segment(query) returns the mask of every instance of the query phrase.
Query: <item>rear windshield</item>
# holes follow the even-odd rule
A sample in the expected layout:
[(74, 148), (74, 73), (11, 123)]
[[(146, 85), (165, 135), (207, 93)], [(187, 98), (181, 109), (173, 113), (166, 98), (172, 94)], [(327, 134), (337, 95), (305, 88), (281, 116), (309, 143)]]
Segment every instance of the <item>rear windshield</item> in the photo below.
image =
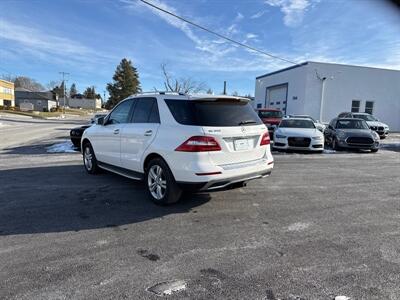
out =
[(281, 118), (283, 117), (283, 113), (280, 111), (258, 111), (258, 116), (261, 118)]
[(290, 118), (301, 118), (310, 119), (312, 122), (317, 123), (316, 120), (309, 116), (303, 115), (290, 115)]
[(359, 114), (354, 114), (354, 117), (357, 118), (364, 119), (362, 120), (369, 121), (377, 121), (377, 119), (371, 115)]
[(177, 122), (184, 125), (205, 126), (214, 126), (218, 127), (256, 125), (263, 124), (250, 104), (250, 103), (244, 101), (230, 100), (204, 101), (182, 100), (166, 99), (165, 101), (173, 116)]
[(369, 128), (366, 122), (362, 120), (358, 120), (354, 119), (356, 120), (338, 120), (336, 126), (336, 128), (341, 129), (369, 129)]
[(279, 126), (281, 128), (315, 128), (315, 127), (314, 123), (310, 120), (291, 119), (284, 119), (286, 120), (282, 120)]

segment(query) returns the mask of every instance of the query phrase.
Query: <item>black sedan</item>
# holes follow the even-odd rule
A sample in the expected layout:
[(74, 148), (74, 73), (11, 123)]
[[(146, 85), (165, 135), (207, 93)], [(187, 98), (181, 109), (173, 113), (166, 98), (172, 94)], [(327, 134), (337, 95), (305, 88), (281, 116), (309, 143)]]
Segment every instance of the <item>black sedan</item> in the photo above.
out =
[(70, 130), (70, 138), (75, 148), (79, 149), (80, 151), (81, 143), (81, 138), (83, 134), (84, 131), (89, 127), (96, 123), (97, 119), (106, 116), (106, 114), (97, 114), (90, 120), (90, 124), (84, 125), (83, 126), (74, 128)]
[(92, 124), (88, 124), (78, 127), (74, 128), (70, 130), (70, 138), (75, 148), (80, 149), (81, 145), (81, 138), (83, 134), (84, 131), (91, 126), (92, 126)]
[(377, 152), (379, 148), (380, 143), (380, 139), (378, 134), (370, 129), (366, 122), (362, 119), (352, 118), (334, 118), (329, 124), (324, 133), (325, 137), (325, 142), (330, 145), (331, 145), (333, 149), (338, 150), (342, 148), (353, 149), (365, 149), (370, 150), (373, 152)]

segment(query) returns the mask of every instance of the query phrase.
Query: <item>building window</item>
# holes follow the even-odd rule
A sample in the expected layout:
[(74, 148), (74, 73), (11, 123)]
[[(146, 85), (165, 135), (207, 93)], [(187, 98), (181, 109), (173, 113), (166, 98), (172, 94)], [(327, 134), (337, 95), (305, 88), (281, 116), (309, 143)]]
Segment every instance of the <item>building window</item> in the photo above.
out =
[(351, 112), (359, 112), (360, 106), (360, 100), (352, 100)]
[(258, 103), (257, 106), (257, 108), (261, 108), (262, 106), (262, 104)]
[(374, 102), (372, 101), (366, 101), (365, 106), (365, 113), (368, 113), (372, 115), (373, 113), (373, 108)]
[(270, 105), (274, 105), (274, 102), (271, 102)]

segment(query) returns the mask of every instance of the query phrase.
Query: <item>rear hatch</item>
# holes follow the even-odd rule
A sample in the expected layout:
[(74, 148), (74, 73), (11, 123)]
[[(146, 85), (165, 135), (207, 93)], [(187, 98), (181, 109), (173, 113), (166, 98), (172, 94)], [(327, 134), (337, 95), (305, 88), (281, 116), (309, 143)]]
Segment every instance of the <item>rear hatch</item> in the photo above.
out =
[(235, 98), (219, 98), (215, 99), (177, 100), (166, 100), (167, 104), (178, 123), (188, 125), (201, 126), (206, 136), (213, 137), (221, 147), (222, 151), (212, 151), (208, 152), (212, 162), (217, 165), (240, 163), (261, 159), (265, 154), (265, 147), (260, 147), (260, 142), (263, 135), (267, 130), (255, 111), (247, 100)]

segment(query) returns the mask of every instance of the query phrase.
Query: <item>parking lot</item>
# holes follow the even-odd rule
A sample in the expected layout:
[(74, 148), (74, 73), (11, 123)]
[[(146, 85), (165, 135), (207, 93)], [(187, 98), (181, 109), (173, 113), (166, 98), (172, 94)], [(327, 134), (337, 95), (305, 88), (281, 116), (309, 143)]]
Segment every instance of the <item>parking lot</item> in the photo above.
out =
[(170, 293), (167, 299), (332, 299), (340, 295), (355, 299), (400, 299), (400, 134), (391, 134), (378, 153), (326, 151), (322, 154), (288, 153), (274, 153), (275, 167), (270, 178), (250, 182), (246, 188), (208, 194), (188, 195), (176, 205), (165, 207), (156, 206), (148, 200), (143, 184), (107, 172), (94, 176), (88, 175), (83, 168), (80, 153), (48, 153), (48, 146), (65, 143), (68, 138), (68, 130), (84, 121), (79, 119), (44, 121), (2, 116), (0, 131), (0, 299), (160, 299), (157, 294)]

